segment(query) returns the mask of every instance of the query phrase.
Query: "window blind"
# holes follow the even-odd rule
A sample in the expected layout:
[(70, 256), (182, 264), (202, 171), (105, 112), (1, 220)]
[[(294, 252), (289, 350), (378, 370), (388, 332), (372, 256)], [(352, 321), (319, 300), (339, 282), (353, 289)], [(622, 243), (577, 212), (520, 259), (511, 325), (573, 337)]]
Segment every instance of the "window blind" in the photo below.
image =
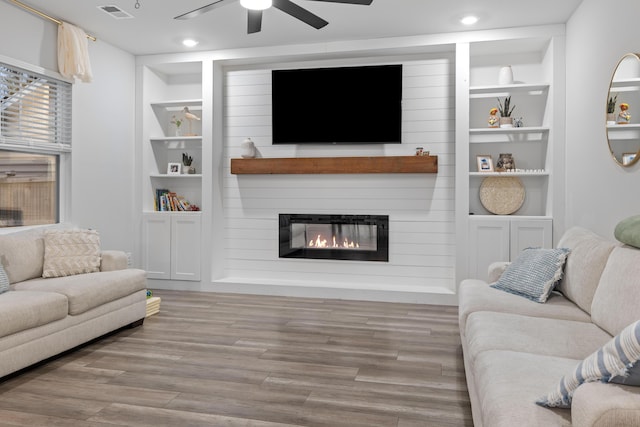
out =
[(71, 84), (69, 83), (0, 63), (0, 149), (18, 150), (22, 151), (55, 153), (71, 151), (71, 99)]

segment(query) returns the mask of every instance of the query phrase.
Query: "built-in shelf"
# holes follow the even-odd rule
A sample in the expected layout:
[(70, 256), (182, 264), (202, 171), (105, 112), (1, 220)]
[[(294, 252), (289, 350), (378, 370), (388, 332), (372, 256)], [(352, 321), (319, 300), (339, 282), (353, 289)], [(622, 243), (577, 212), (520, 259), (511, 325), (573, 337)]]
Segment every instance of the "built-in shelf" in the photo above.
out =
[(197, 107), (197, 109), (201, 108), (202, 103), (202, 99), (187, 99), (185, 100), (179, 100), (163, 101), (151, 102), (151, 105), (155, 107), (168, 108), (175, 108), (188, 106), (189, 107)]
[(181, 141), (200, 141), (202, 140), (202, 136), (171, 136), (169, 137), (154, 137), (150, 138), (151, 143), (152, 142), (160, 142)]
[(469, 175), (475, 177), (504, 176), (516, 176), (520, 177), (533, 176), (548, 176), (550, 172), (545, 171), (541, 172), (470, 172)]
[(379, 173), (438, 173), (437, 156), (379, 156), (377, 157), (331, 157), (309, 158), (266, 158), (244, 159), (231, 159), (231, 174), (356, 174)]
[(470, 97), (483, 97), (494, 96), (498, 94), (505, 94), (506, 97), (512, 92), (542, 92), (548, 90), (550, 84), (546, 83), (542, 83), (538, 84), (521, 84), (499, 85), (473, 86), (469, 88)]
[(636, 123), (632, 124), (620, 124), (608, 125), (606, 126), (608, 130), (618, 131), (631, 130), (635, 130), (640, 129), (640, 124)]
[(470, 134), (514, 134), (537, 133), (544, 133), (549, 131), (549, 127), (526, 127), (498, 128), (490, 128), (473, 128), (469, 130)]
[(202, 178), (201, 174), (179, 174), (174, 175), (164, 174), (151, 174), (150, 177), (155, 178), (160, 178), (181, 179)]

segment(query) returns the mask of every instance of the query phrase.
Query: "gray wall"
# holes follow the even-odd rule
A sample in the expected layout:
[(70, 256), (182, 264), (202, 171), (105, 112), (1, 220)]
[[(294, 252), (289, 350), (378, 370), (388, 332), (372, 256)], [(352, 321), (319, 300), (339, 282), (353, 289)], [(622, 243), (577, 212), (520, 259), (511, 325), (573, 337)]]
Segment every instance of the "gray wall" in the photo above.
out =
[[(640, 27), (636, 21), (640, 13), (640, 2), (628, 2), (622, 7), (616, 7), (615, 3), (598, 0), (585, 0), (567, 24), (567, 122), (566, 156), (567, 204), (567, 226), (578, 225), (589, 228), (604, 236), (612, 238), (614, 228), (619, 220), (631, 215), (640, 214), (640, 164), (627, 168), (621, 168), (611, 160), (606, 140), (605, 127), (605, 105), (611, 74), (620, 57), (629, 52), (640, 52)], [(631, 106), (632, 114), (640, 115), (640, 105)]]
[[(81, 227), (89, 227), (100, 231), (103, 249), (121, 249), (132, 253), (134, 246), (133, 202), (134, 176), (134, 102), (135, 64), (133, 56), (99, 40), (95, 43), (90, 42), (89, 49), (94, 77), (94, 82), (90, 84), (80, 83), (73, 85), (72, 188), (71, 212), (65, 220)], [(5, 2), (0, 2), (0, 15), (3, 21), (0, 27), (1, 55), (52, 71), (57, 72), (57, 26)]]

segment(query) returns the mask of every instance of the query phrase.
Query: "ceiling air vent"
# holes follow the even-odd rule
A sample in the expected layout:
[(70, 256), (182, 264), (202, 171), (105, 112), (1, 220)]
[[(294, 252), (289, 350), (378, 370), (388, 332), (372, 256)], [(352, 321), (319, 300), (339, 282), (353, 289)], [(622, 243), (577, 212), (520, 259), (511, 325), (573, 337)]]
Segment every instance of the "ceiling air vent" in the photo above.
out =
[(98, 6), (98, 8), (111, 16), (116, 19), (129, 19), (134, 17), (117, 6), (113, 5), (105, 5), (103, 6)]

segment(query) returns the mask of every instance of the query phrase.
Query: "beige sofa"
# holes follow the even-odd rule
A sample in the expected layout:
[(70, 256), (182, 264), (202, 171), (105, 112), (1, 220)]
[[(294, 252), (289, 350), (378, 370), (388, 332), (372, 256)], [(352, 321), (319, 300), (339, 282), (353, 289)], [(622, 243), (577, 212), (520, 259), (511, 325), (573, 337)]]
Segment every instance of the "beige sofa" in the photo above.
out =
[[(467, 383), (472, 405), (473, 418), (475, 427), (552, 426), (594, 426), (609, 427), (640, 426), (640, 388), (609, 383), (591, 382), (580, 385), (575, 392), (570, 410), (537, 406), (536, 401), (557, 387), (561, 378), (576, 368), (579, 362), (597, 350), (628, 325), (640, 319), (640, 250), (605, 239), (583, 228), (571, 228), (560, 240), (558, 246), (571, 249), (564, 268), (564, 275), (559, 286), (546, 303), (539, 303), (493, 288), (481, 280), (464, 280), (459, 287), (459, 321)], [(497, 280), (504, 270), (505, 263), (490, 266), (490, 282)]]
[(10, 291), (0, 294), (0, 377), (2, 377), (125, 326), (142, 324), (146, 310), (146, 279), (144, 270), (128, 269), (126, 254), (118, 251), (104, 251), (98, 255), (99, 271), (62, 277), (43, 278), (44, 246), (45, 228), (0, 235), (0, 260), (10, 284)]

